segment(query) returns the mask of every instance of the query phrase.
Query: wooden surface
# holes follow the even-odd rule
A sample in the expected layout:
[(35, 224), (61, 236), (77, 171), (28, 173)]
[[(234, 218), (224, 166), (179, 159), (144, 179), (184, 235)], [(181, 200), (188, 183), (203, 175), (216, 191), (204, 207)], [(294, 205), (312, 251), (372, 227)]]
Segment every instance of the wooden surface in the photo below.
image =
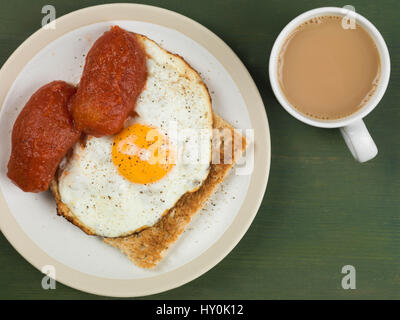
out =
[[(173, 10), (196, 20), (216, 33), (237, 53), (252, 75), (260, 91), (265, 104), (270, 124), (272, 141), (272, 163), (270, 177), (265, 198), (253, 224), (238, 246), (217, 266), (199, 278), (179, 288), (149, 297), (156, 299), (296, 299), (325, 298), (341, 299), (370, 298), (387, 299), (400, 298), (400, 174), (399, 170), (400, 144), (398, 129), (400, 124), (400, 42), (400, 4), (397, 0), (379, 1), (351, 1), (357, 12), (370, 19), (381, 32), (388, 45), (392, 61), (392, 72), (388, 89), (378, 108), (365, 119), (367, 125), (379, 149), (379, 157), (365, 164), (356, 163), (347, 149), (338, 130), (326, 130), (309, 127), (292, 118), (276, 101), (269, 85), (267, 63), (274, 40), (280, 31), (292, 18), (309, 9), (325, 6), (342, 6), (348, 3), (336, 1), (230, 0), (163, 0), (143, 2)], [(48, 1), (0, 0), (0, 65), (30, 35), (40, 27), (42, 5), (53, 4), (57, 11), (57, 17), (78, 9), (100, 3), (100, 1), (74, 1), (70, 0)], [(0, 298), (92, 299), (98, 297), (57, 284), (57, 289), (46, 291), (41, 288), (42, 275), (19, 255), (0, 234)], [(355, 266), (357, 273), (356, 290), (342, 290), (341, 285), (341, 268), (348, 264)]]

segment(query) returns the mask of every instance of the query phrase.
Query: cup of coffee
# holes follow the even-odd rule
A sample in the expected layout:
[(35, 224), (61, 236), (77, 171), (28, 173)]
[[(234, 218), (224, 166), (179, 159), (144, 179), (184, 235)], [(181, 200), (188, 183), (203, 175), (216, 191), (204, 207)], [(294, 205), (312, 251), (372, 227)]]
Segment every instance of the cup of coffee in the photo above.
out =
[(269, 75), (272, 89), (280, 104), (293, 116), (307, 124), (324, 128), (339, 128), (354, 158), (360, 162), (365, 162), (376, 156), (377, 148), (368, 131), (362, 119), (375, 108), (383, 96), (388, 84), (390, 73), (390, 59), (387, 47), (384, 40), (379, 32), (367, 19), (351, 10), (343, 8), (326, 7), (308, 11), (295, 18), (282, 30), (275, 42), (270, 56), (269, 67)]

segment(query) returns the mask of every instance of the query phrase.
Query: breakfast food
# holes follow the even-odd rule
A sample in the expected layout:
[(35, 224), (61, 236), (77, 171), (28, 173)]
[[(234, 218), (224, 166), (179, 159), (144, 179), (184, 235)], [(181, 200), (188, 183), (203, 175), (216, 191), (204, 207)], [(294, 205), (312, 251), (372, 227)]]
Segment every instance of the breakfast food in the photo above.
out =
[[(154, 42), (143, 36), (137, 35), (137, 40), (146, 50), (148, 75), (147, 83), (138, 100), (135, 110), (136, 116), (125, 123), (125, 127), (118, 135), (98, 137), (88, 136), (85, 145), (77, 144), (66, 164), (62, 166), (58, 179), (58, 188), (61, 200), (69, 209), (75, 223), (88, 233), (106, 237), (117, 237), (129, 235), (141, 229), (154, 225), (185, 193), (194, 191), (199, 188), (208, 175), (211, 158), (212, 113), (210, 96), (199, 75), (180, 58), (165, 51)], [(163, 150), (164, 156), (156, 160), (156, 155), (160, 156)], [(179, 140), (174, 138), (179, 132)], [(190, 158), (198, 152), (198, 156)]]
[[(214, 191), (227, 175), (237, 159), (239, 158), (246, 147), (246, 141), (230, 124), (214, 113), (213, 120), (214, 133), (223, 139), (215, 139), (215, 143), (221, 143), (220, 147), (213, 150), (220, 150), (213, 152), (213, 159), (219, 158), (211, 164), (209, 173), (206, 179), (198, 190), (184, 195), (179, 200), (155, 225), (140, 232), (127, 237), (113, 238), (104, 238), (104, 242), (109, 244), (120, 250), (133, 262), (138, 266), (144, 268), (155, 268), (165, 255), (169, 247), (178, 240), (178, 237), (182, 234), (194, 215), (202, 208)], [(230, 133), (228, 134), (219, 134), (226, 130)], [(231, 159), (228, 163), (224, 163), (224, 159)]]
[[(201, 209), (217, 187), (225, 178), (246, 147), (246, 140), (228, 123), (215, 113), (213, 115), (213, 128), (214, 135), (218, 138), (213, 140), (213, 147), (217, 144), (221, 144), (218, 148), (214, 148), (213, 159), (218, 158), (218, 160), (214, 160), (210, 167), (209, 173), (206, 179), (196, 191), (186, 193), (152, 226), (144, 229), (129, 236), (113, 238), (103, 238), (104, 242), (111, 245), (120, 250), (133, 262), (138, 266), (142, 268), (155, 268), (165, 255), (169, 247), (178, 240), (179, 236), (182, 234), (194, 215)], [(78, 223), (68, 207), (61, 200), (57, 179), (55, 179), (50, 186), (56, 200), (58, 214), (65, 217), (74, 224)], [(224, 130), (228, 130), (229, 134), (220, 134)], [(225, 163), (224, 159), (231, 159), (230, 163)], [(84, 228), (81, 224), (79, 227)]]
[(78, 140), (80, 136), (80, 132), (74, 128), (72, 119), (68, 111), (68, 103), (71, 97), (76, 91), (75, 87), (62, 81), (54, 81), (40, 88), (34, 93), (20, 113), (14, 124), (12, 134), (12, 149), (10, 158), (8, 164), (8, 177), (25, 192), (40, 192), (48, 189), (60, 162), (67, 152)]
[[(181, 57), (165, 50), (156, 43), (144, 36), (126, 31), (118, 27), (113, 27), (97, 40), (89, 52), (78, 89), (59, 81), (48, 84), (33, 95), (17, 120), (13, 134), (13, 151), (9, 166), (9, 172), (26, 169), (31, 175), (20, 180), (26, 191), (43, 191), (50, 187), (57, 205), (57, 213), (90, 235), (100, 236), (107, 243), (122, 251), (133, 262), (141, 268), (153, 268), (159, 263), (169, 247), (178, 239), (192, 218), (223, 180), (246, 146), (246, 140), (229, 124), (213, 112), (209, 92), (199, 74)], [(48, 174), (38, 183), (32, 172), (39, 167)], [(29, 149), (24, 148), (26, 141), (34, 147), (38, 146), (42, 149), (34, 149), (37, 160), (29, 158)], [(56, 96), (50, 89), (63, 92), (62, 96)], [(50, 136), (46, 139), (40, 135), (45, 133)], [(40, 122), (46, 123), (41, 130)], [(28, 184), (36, 183), (35, 189)]]
[(99, 137), (105, 135), (111, 135), (119, 132), (128, 116), (133, 114), (136, 101), (146, 82), (146, 59), (144, 50), (133, 34), (126, 31), (115, 25), (97, 40), (87, 54), (85, 66), (77, 92), (71, 102), (71, 111), (77, 128), (85, 133)]

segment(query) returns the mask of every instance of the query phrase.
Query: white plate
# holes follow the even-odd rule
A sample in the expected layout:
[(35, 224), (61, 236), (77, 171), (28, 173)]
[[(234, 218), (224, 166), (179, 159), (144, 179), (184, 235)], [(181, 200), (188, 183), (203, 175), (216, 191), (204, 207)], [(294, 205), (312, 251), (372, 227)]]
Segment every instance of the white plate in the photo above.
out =
[[(62, 80), (76, 84), (79, 82), (86, 54), (96, 39), (113, 25), (118, 25), (127, 30), (143, 34), (154, 40), (166, 49), (181, 56), (200, 73), (208, 87), (212, 97), (214, 110), (236, 127), (242, 129), (253, 129), (249, 106), (237, 81), (221, 62), (206, 47), (187, 35), (168, 25), (161, 25), (157, 19), (157, 14), (184, 21), (188, 29), (198, 27), (196, 23), (175, 13), (153, 7), (134, 5), (109, 5), (89, 8), (66, 16), (57, 21), (57, 32), (61, 28), (66, 31), (53, 41), (39, 47), (26, 64), (18, 63), (22, 69), (11, 86), (3, 103), (0, 115), (0, 142), (2, 146), (2, 152), (0, 156), (0, 188), (12, 217), (23, 232), (49, 259), (34, 263), (38, 267), (49, 264), (56, 266), (56, 279), (74, 287), (80, 287), (64, 270), (97, 279), (131, 280), (134, 285), (128, 290), (115, 288), (115, 283), (111, 288), (97, 282), (94, 287), (88, 286), (79, 289), (106, 295), (132, 296), (158, 292), (182, 284), (182, 280), (175, 279), (174, 273), (197, 260), (221, 239), (236, 219), (248, 194), (252, 175), (236, 175), (234, 169), (203, 209), (192, 221), (184, 233), (159, 265), (153, 270), (139, 269), (117, 250), (101, 242), (100, 238), (88, 236), (61, 217), (56, 216), (55, 204), (50, 192), (39, 194), (24, 193), (10, 182), (6, 175), (6, 168), (10, 152), (10, 135), (14, 121), (30, 96), (41, 86), (53, 80)], [(255, 165), (264, 165), (261, 173), (263, 177), (258, 186), (261, 190), (255, 200), (258, 204), (265, 188), (269, 167), (269, 131), (265, 128), (266, 137), (258, 137), (256, 129), (255, 142), (265, 140), (265, 152), (260, 153), (266, 160), (264, 164), (260, 164), (256, 148)], [(119, 13), (122, 6), (138, 15), (138, 11), (153, 10), (154, 22), (137, 19), (128, 20)], [(148, 288), (144, 279), (156, 279), (167, 275), (171, 278), (165, 288)], [(23, 54), (21, 47), (29, 51), (29, 38), (13, 55), (0, 72), (0, 85), (7, 85), (1, 79), (10, 67), (10, 60)], [(114, 17), (105, 22), (89, 23), (102, 20), (101, 15), (105, 8), (109, 8), (108, 13), (114, 12)], [(13, 245), (21, 251), (10, 237), (10, 228), (1, 220), (1, 229)], [(253, 117), (260, 117), (267, 124), (264, 110), (255, 109)], [(256, 212), (258, 206), (247, 214), (246, 230)], [(188, 274), (186, 282), (200, 274), (187, 269)], [(78, 19), (87, 16), (89, 25), (81, 26)], [(34, 36), (42, 38), (51, 31), (40, 30)], [(225, 248), (217, 255), (220, 260), (229, 250)], [(262, 106), (259, 96), (249, 98), (259, 100), (252, 107)], [(228, 241), (230, 247), (240, 240), (236, 237)], [(203, 272), (218, 261), (214, 261), (203, 266)], [(101, 14), (98, 18), (91, 18), (96, 12)], [(255, 155), (247, 154), (249, 160)], [(29, 253), (34, 260), (35, 253)], [(77, 28), (72, 27), (75, 20)], [(215, 36), (204, 28), (205, 32)]]

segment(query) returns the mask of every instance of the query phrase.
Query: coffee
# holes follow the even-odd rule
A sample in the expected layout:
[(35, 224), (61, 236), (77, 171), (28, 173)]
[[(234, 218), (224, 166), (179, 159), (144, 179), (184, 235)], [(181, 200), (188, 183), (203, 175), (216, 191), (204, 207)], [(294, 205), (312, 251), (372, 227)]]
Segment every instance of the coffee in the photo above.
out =
[(280, 85), (284, 94), (293, 107), (304, 114), (317, 119), (330, 120), (339, 119), (351, 115), (364, 106), (375, 91), (380, 77), (380, 59), (378, 50), (371, 36), (360, 26), (356, 24), (354, 29), (343, 29), (341, 16), (321, 16), (307, 21), (294, 30), (285, 42), (279, 55), (278, 66), (278, 76)]

